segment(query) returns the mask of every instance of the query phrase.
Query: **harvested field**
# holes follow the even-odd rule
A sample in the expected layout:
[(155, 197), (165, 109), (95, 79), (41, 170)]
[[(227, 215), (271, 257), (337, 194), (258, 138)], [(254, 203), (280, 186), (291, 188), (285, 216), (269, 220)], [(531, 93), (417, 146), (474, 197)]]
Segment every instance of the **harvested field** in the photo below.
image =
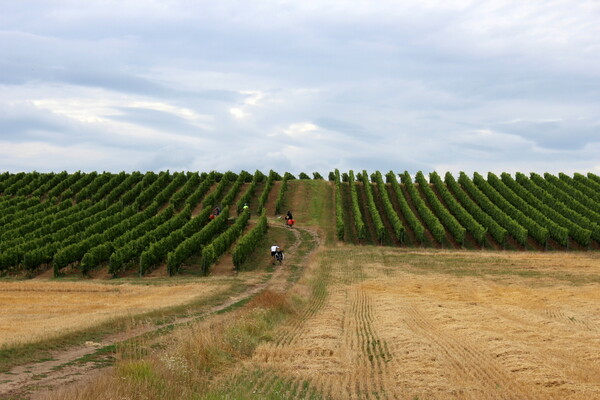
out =
[(0, 321), (0, 345), (10, 345), (40, 341), (69, 333), (71, 331), (89, 328), (116, 318), (140, 314), (159, 309), (187, 303), (205, 297), (207, 298), (228, 289), (230, 285), (222, 282), (189, 283), (145, 285), (125, 284), (116, 285), (101, 283), (73, 282), (25, 281), (18, 282), (0, 282)]
[[(252, 360), (244, 365), (240, 374), (261, 370), (265, 380), (274, 376), (286, 383), (278, 387), (290, 398), (305, 398), (297, 388), (309, 387), (323, 399), (600, 399), (600, 256), (594, 253), (574, 254), (486, 252), (410, 252), (385, 248), (343, 248), (325, 250), (314, 273), (318, 281), (312, 302), (301, 316), (281, 329), (273, 341), (258, 348)], [(273, 393), (269, 384), (259, 380), (252, 388), (266, 395)]]

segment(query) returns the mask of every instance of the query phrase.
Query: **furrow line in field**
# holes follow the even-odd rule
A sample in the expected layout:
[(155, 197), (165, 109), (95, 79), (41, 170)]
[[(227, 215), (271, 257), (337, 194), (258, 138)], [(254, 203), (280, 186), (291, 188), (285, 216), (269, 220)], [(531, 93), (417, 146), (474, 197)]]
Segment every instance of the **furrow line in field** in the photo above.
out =
[(353, 349), (353, 356), (355, 359), (356, 367), (353, 372), (353, 377), (356, 383), (354, 390), (356, 398), (368, 398), (368, 392), (369, 382), (371, 377), (370, 372), (370, 366), (368, 361), (366, 341), (367, 342), (364, 330), (364, 325), (362, 322), (362, 315), (363, 311), (361, 305), (359, 293), (356, 289), (351, 292), (351, 304), (353, 331), (356, 337), (356, 348)]
[(390, 395), (395, 396), (391, 393), (389, 394), (385, 384), (388, 380), (389, 374), (388, 366), (385, 358), (385, 354), (381, 345), (382, 340), (376, 333), (374, 327), (373, 309), (370, 296), (365, 292), (357, 288), (352, 293), (351, 309), (353, 316), (353, 322), (356, 326), (351, 331), (355, 332), (357, 345), (354, 349), (357, 353), (355, 356), (360, 367), (356, 369), (357, 377), (357, 398), (365, 398), (388, 399)]
[(554, 309), (548, 309), (543, 312), (544, 317), (548, 317), (552, 319), (568, 325), (581, 325), (585, 326), (588, 330), (600, 330), (600, 324), (589, 320), (585, 320), (575, 316), (568, 316), (560, 310)]
[(483, 386), (481, 391), (477, 390), (474, 398), (507, 399), (525, 399), (532, 398), (519, 382), (509, 376), (506, 372), (495, 366), (495, 361), (488, 355), (481, 351), (471, 344), (463, 337), (457, 339), (447, 332), (440, 332), (438, 328), (424, 317), (414, 306), (408, 306), (405, 310), (408, 325), (417, 333), (427, 338), (436, 345), (446, 358), (462, 381), (474, 387)]
[(293, 322), (286, 326), (284, 330), (277, 336), (275, 343), (277, 347), (289, 346), (299, 335), (301, 335), (305, 327), (305, 323), (311, 318), (316, 315), (318, 311), (322, 309), (326, 303), (327, 295), (325, 292), (320, 292), (315, 294), (315, 296), (309, 307), (297, 318)]
[(375, 308), (372, 306), (371, 302), (372, 298), (370, 296), (366, 296), (368, 308), (367, 320), (368, 322), (367, 328), (370, 333), (370, 337), (374, 339), (371, 342), (372, 351), (378, 366), (376, 375), (379, 386), (379, 393), (381, 393), (384, 399), (392, 398), (396, 397), (391, 389), (388, 397), (388, 390), (386, 390), (386, 383), (390, 381), (390, 371), (388, 362), (391, 358), (389, 353), (387, 351), (387, 342), (377, 334), (376, 316), (374, 313)]
[(305, 329), (306, 322), (317, 315), (320, 310), (323, 309), (329, 298), (330, 297), (325, 286), (323, 285), (313, 292), (313, 297), (309, 305), (301, 315), (285, 327), (275, 340), (277, 347), (287, 346), (294, 342), (298, 336), (302, 334)]
[(371, 393), (378, 393), (380, 388), (378, 387), (377, 378), (381, 372), (375, 356), (372, 352), (372, 347), (371, 345), (374, 339), (370, 334), (369, 323), (369, 307), (367, 295), (362, 291), (357, 291), (357, 305), (359, 330), (361, 333), (362, 344), (361, 342), (361, 356), (363, 360), (363, 366), (365, 370), (363, 375), (364, 379), (364, 392), (365, 398), (371, 398)]

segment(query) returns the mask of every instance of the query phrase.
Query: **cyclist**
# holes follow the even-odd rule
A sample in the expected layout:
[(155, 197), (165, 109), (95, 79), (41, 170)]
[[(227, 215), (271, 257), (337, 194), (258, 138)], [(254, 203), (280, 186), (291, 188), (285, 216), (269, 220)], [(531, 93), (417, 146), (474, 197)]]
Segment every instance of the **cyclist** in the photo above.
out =
[(293, 218), (291, 211), (288, 210), (286, 215), (285, 220), (286, 226), (291, 228), (294, 225), (295, 221)]
[(270, 249), (271, 253), (272, 263), (273, 265), (275, 262), (275, 257), (277, 253), (280, 249), (279, 246), (275, 245), (272, 245)]
[(284, 254), (283, 250), (279, 248), (280, 249), (276, 251), (275, 256), (275, 261), (278, 261), (280, 265), (281, 265), (284, 259)]

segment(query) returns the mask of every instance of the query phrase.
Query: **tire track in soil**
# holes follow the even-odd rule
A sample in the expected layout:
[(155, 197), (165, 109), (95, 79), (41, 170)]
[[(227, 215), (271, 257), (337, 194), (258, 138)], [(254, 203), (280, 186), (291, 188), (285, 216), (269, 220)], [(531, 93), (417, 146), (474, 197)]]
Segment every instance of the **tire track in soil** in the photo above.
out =
[[(284, 290), (282, 285), (290, 284), (286, 279), (289, 274), (289, 268), (276, 268), (269, 280), (251, 287), (243, 293), (230, 297), (227, 301), (212, 307), (208, 310), (190, 317), (178, 318), (171, 322), (159, 325), (142, 325), (124, 332), (118, 332), (107, 336), (101, 341), (97, 343), (87, 343), (51, 353), (51, 360), (43, 362), (35, 362), (17, 366), (5, 373), (0, 373), (0, 398), (28, 398), (41, 389), (47, 390), (53, 387), (76, 382), (97, 368), (96, 364), (92, 362), (77, 362), (82, 358), (93, 354), (99, 349), (120, 343), (153, 332), (172, 326), (182, 325), (196, 320), (203, 319), (257, 294), (268, 287), (275, 286), (280, 287)], [(289, 253), (293, 254), (298, 251), (301, 241), (300, 233), (295, 231), (296, 239), (294, 245), (290, 248)], [(306, 229), (302, 229), (310, 233), (316, 243), (320, 242), (318, 234)]]
[(568, 316), (562, 311), (558, 309), (548, 309), (543, 311), (542, 315), (547, 318), (558, 321), (564, 324), (571, 325), (578, 325), (586, 327), (589, 330), (600, 330), (600, 324), (593, 321), (583, 319), (578, 316)]
[[(338, 331), (341, 327), (341, 323), (331, 321), (337, 319), (344, 319), (335, 311), (324, 316), (318, 312), (327, 309), (326, 305), (330, 304), (332, 298), (337, 299), (346, 297), (345, 290), (336, 289), (332, 292), (328, 290), (332, 286), (322, 284), (314, 287), (309, 303), (301, 314), (295, 317), (283, 326), (275, 336), (273, 342), (264, 344), (257, 349), (250, 363), (251, 366), (257, 367), (262, 370), (271, 370), (275, 374), (283, 368), (281, 376), (286, 376), (297, 385), (305, 385), (305, 382), (310, 381), (310, 386), (317, 389), (322, 398), (328, 398), (333, 389), (328, 383), (328, 377), (332, 374), (331, 370), (337, 370), (336, 365), (331, 365), (326, 374), (313, 380), (303, 374), (307, 372), (310, 376), (311, 368), (309, 364), (314, 360), (331, 360), (340, 351), (335, 339), (339, 336)], [(292, 368), (301, 373), (291, 373), (286, 372), (290, 365), (284, 365), (289, 362), (293, 364), (300, 358), (305, 359), (309, 362)], [(338, 271), (325, 271), (325, 276), (320, 277), (321, 283), (330, 282)], [(256, 382), (255, 391), (266, 385), (262, 382)], [(307, 392), (292, 398), (306, 398)], [(327, 325), (327, 330), (318, 329), (323, 325)]]
[[(304, 313), (287, 327), (273, 343), (265, 345), (256, 352), (253, 362), (261, 368), (273, 368), (274, 374), (281, 369), (282, 376), (290, 376), (296, 386), (308, 380), (312, 387), (316, 388), (323, 398), (380, 399), (400, 399), (395, 388), (389, 385), (393, 375), (390, 367), (393, 357), (388, 344), (378, 333), (378, 321), (373, 297), (360, 284), (367, 278), (362, 268), (349, 268), (343, 263), (334, 263), (329, 270), (328, 283), (329, 293), (315, 293), (315, 298)], [(324, 372), (314, 376), (312, 365), (319, 365), (319, 371)], [(257, 383), (257, 387), (264, 387), (263, 383)], [(298, 395), (290, 398), (305, 398)]]
[[(347, 346), (356, 352), (357, 356), (354, 364), (358, 366), (350, 380), (357, 383), (352, 397), (370, 399), (381, 399), (398, 398), (392, 394), (388, 395), (386, 382), (389, 382), (390, 372), (387, 364), (392, 358), (386, 342), (378, 336), (374, 326), (372, 299), (365, 291), (355, 287), (350, 294), (350, 303), (351, 317), (347, 319), (348, 323), (344, 330), (346, 334)], [(354, 335), (347, 334), (354, 331)]]
[(450, 368), (449, 374), (456, 375), (462, 387), (468, 388), (468, 391), (463, 392), (465, 399), (534, 399), (522, 384), (510, 377), (507, 373), (496, 366), (497, 362), (489, 355), (480, 350), (465, 337), (456, 338), (450, 333), (441, 331), (431, 322), (413, 305), (408, 304), (403, 309), (403, 313), (406, 317), (406, 323), (417, 335), (430, 341), (444, 357)]

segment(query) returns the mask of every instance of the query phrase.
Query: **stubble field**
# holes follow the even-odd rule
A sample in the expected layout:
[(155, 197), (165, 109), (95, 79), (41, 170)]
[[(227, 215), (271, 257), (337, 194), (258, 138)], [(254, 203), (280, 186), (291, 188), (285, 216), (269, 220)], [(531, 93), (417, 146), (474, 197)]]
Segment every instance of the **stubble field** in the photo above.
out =
[[(302, 316), (281, 329), (275, 340), (258, 348), (253, 357), (244, 367), (245, 371), (271, 371), (258, 376), (277, 376), (285, 381), (284, 398), (305, 398), (307, 393), (297, 389), (308, 384), (322, 398), (347, 399), (600, 399), (600, 259), (597, 254), (556, 254), (489, 252), (419, 252), (377, 248), (342, 248), (324, 250), (318, 263), (316, 279), (322, 282), (322, 290), (315, 290), (315, 298)], [(270, 385), (259, 381), (252, 387), (267, 394), (271, 392)]]
[(185, 282), (144, 285), (136, 284), (109, 284), (105, 282), (88, 282), (76, 281), (71, 282), (41, 281), (31, 280), (14, 282), (0, 282), (0, 321), (0, 346), (11, 346), (43, 341), (67, 335), (71, 332), (91, 328), (115, 319), (138, 315), (158, 310), (181, 305), (213, 296), (230, 288), (231, 282), (217, 280), (210, 282)]

